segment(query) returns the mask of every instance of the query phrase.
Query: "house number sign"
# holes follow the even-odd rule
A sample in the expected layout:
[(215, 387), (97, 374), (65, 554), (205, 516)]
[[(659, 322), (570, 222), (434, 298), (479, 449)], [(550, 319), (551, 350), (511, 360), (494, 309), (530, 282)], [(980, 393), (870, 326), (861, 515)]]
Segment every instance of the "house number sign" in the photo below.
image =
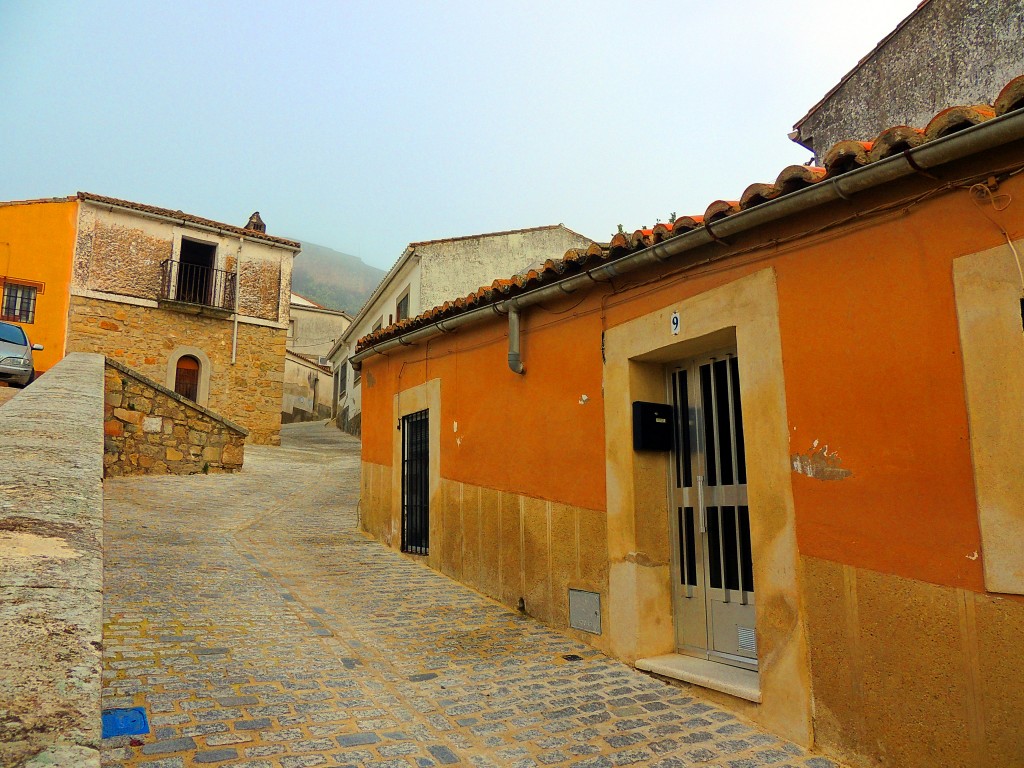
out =
[(680, 331), (680, 317), (677, 311), (672, 314), (670, 322), (671, 330), (672, 335), (678, 335)]

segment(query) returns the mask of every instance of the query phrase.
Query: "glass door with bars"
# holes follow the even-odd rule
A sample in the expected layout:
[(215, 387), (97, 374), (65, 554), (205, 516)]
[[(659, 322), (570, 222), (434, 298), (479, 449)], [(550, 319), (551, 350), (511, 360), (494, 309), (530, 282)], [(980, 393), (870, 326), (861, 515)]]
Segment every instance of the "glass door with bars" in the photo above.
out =
[(753, 571), (742, 416), (737, 355), (733, 349), (670, 368), (670, 384), (676, 424), (675, 448), (670, 469), (670, 492), (673, 553), (673, 598), (678, 651), (750, 669), (757, 669)]

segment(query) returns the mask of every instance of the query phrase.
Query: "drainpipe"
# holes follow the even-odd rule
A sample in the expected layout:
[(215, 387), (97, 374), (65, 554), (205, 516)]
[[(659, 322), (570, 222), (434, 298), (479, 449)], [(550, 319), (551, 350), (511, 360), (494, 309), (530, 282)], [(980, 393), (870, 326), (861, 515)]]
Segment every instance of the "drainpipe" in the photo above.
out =
[(520, 347), (520, 310), (514, 306), (509, 308), (508, 315), (509, 320), (508, 363), (509, 368), (515, 373), (521, 375), (525, 373), (525, 368), (522, 362)]
[(1024, 109), (1019, 109), (941, 138), (931, 141), (900, 154), (865, 166), (722, 219), (711, 228), (701, 227), (586, 271), (535, 289), (510, 299), (464, 312), (365, 348), (351, 357), (352, 364), (357, 365), (368, 357), (453, 331), (460, 327), (484, 321), (495, 314), (522, 308), (602, 282), (648, 265), (655, 264), (770, 223), (828, 203), (848, 200), (854, 195), (980, 152), (1024, 139)]
[(236, 272), (235, 299), (232, 345), (231, 365), (235, 365), (237, 357), (238, 327), (239, 323), (239, 307), (241, 286), (240, 279), (240, 271), (243, 243), (243, 238), (240, 234), (238, 250), (236, 261)]

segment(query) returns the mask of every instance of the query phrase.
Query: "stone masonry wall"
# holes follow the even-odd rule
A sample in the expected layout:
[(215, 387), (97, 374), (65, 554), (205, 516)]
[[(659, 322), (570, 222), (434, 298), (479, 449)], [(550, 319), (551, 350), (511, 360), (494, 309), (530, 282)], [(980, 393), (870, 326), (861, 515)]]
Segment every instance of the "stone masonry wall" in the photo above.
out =
[(71, 354), (0, 409), (0, 621), (0, 765), (100, 768), (101, 694), (103, 500), (102, 481), (103, 359), (97, 355)]
[(267, 243), (220, 234), (182, 224), (157, 220), (128, 211), (107, 209), (86, 203), (80, 207), (77, 240), (73, 269), (73, 292), (88, 290), (152, 300), (159, 298), (163, 277), (163, 261), (179, 258), (182, 238), (196, 240), (216, 247), (215, 268), (232, 273), (241, 262), (239, 304), (241, 314), (269, 321), (287, 323), (293, 253)]
[(68, 351), (98, 352), (165, 386), (173, 387), (173, 380), (168, 382), (168, 359), (181, 347), (200, 348), (210, 360), (209, 397), (204, 407), (249, 430), (249, 443), (279, 444), (286, 336), (286, 329), (239, 323), (237, 361), (231, 365), (232, 321), (186, 314), (170, 310), (76, 296), (72, 296), (69, 318)]
[(147, 474), (193, 474), (212, 472), (231, 472), (242, 469), (246, 431), (170, 390), (116, 362), (107, 360), (105, 373), (104, 448), (104, 476), (115, 476)]

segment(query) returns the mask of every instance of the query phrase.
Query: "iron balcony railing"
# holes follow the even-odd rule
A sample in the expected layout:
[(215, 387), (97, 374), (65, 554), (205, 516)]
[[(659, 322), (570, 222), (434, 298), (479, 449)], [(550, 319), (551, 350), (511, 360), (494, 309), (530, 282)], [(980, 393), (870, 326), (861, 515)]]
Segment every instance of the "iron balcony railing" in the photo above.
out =
[(233, 311), (235, 307), (237, 277), (235, 272), (168, 259), (162, 263), (161, 299)]

